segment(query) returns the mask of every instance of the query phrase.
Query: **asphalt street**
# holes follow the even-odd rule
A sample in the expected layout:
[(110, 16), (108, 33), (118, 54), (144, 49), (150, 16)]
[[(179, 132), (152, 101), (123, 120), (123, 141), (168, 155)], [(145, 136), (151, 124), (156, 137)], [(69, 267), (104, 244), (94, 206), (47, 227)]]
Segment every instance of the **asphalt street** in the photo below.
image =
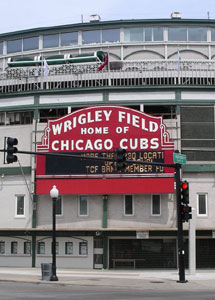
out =
[(151, 282), (143, 280), (141, 288), (132, 286), (123, 287), (96, 285), (85, 285), (57, 284), (53, 283), (51, 284), (43, 283), (45, 284), (16, 282), (0, 282), (0, 300), (10, 300), (14, 299), (21, 300), (61, 299), (62, 300), (84, 300), (82, 299), (91, 300), (125, 300), (154, 299), (158, 300), (171, 299), (177, 300), (186, 299), (191, 299), (200, 300), (204, 299), (211, 300), (215, 298), (214, 294), (215, 290), (214, 288), (208, 288), (208, 286), (192, 284), (186, 284), (186, 286), (181, 286), (176, 283), (172, 284), (157, 282)]
[(24, 300), (45, 299), (77, 300), (81, 299), (86, 300), (99, 300), (97, 299), (107, 300), (160, 299), (172, 299), (177, 300), (182, 298), (199, 300), (202, 299), (215, 299), (215, 270), (203, 270), (191, 275), (186, 271), (187, 283), (178, 283), (178, 270), (153, 270), (155, 271), (147, 270), (91, 270), (87, 269), (83, 270), (67, 269), (57, 269), (58, 281), (54, 282), (47, 280), (42, 280), (41, 268), (18, 268), (0, 267), (0, 300), (20, 299)]

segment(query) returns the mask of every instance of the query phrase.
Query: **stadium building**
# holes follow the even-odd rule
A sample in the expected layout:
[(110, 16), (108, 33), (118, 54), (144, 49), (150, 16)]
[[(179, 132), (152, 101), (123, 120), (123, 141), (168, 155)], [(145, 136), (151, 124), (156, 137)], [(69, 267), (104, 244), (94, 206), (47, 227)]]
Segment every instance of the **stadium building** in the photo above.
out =
[(51, 261), (52, 229), (52, 200), (49, 192), (55, 184), (59, 192), (56, 215), (56, 233), (57, 267), (84, 268), (178, 268), (177, 215), (173, 168), (140, 164), (128, 164), (124, 172), (117, 172), (113, 161), (95, 160), (99, 157), (112, 159), (118, 147), (125, 149), (128, 160), (152, 162), (173, 163), (173, 152), (177, 150), (186, 155), (186, 163), (182, 167), (181, 177), (189, 182), (190, 204), (193, 209), (193, 219), (184, 225), (186, 267), (215, 268), (215, 178), (215, 105), (215, 20), (204, 20), (182, 19), (180, 13), (173, 13), (170, 19), (101, 21), (98, 15), (91, 16), (90, 21), (85, 23), (39, 28), (0, 34), (0, 143), (3, 150), (7, 136), (18, 139), (18, 150), (46, 153), (62, 153), (81, 155), (83, 159), (41, 155), (17, 154), (19, 161), (6, 165), (6, 156), (1, 153), (0, 190), (0, 266), (34, 267)]

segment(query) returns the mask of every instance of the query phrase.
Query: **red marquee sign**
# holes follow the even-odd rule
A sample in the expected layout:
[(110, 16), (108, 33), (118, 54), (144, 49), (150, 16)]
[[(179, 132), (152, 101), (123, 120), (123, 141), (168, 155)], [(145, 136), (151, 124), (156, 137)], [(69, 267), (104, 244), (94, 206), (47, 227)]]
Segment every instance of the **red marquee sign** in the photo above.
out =
[[(174, 144), (171, 140), (161, 117), (151, 116), (139, 111), (125, 107), (108, 105), (104, 106), (98, 106), (81, 109), (58, 119), (53, 120), (49, 120), (42, 137), (41, 142), (37, 146), (37, 151), (42, 152), (73, 154), (84, 156), (94, 157), (113, 158), (117, 148), (126, 149), (126, 153), (127, 159), (131, 160), (153, 162), (172, 163), (173, 158)], [(46, 193), (45, 186), (54, 179), (60, 181), (65, 193), (69, 193), (65, 180), (69, 180), (71, 186), (74, 181), (83, 187), (86, 182), (87, 185), (86, 192), (91, 193), (102, 193), (98, 187), (88, 189), (94, 182), (97, 182), (99, 178), (111, 180), (106, 182), (107, 187), (104, 187), (104, 194), (107, 189), (111, 192), (111, 185), (113, 188), (113, 180), (123, 179), (130, 180), (135, 178), (147, 180), (147, 178), (173, 178), (174, 169), (169, 168), (165, 168), (158, 166), (133, 164), (128, 165), (124, 173), (117, 173), (114, 163), (115, 162), (67, 158), (63, 157), (38, 156), (37, 161), (37, 175), (38, 193)], [(169, 192), (173, 192), (173, 188), (171, 188)], [(126, 181), (126, 185), (131, 183)], [(79, 193), (83, 193), (81, 189)]]

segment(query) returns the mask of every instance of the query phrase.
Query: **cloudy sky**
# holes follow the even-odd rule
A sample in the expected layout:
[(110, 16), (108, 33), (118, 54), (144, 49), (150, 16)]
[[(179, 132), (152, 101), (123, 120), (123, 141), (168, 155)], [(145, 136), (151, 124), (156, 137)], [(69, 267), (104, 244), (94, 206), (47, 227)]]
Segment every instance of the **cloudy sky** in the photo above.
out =
[(89, 16), (93, 14), (99, 14), (102, 20), (137, 19), (164, 18), (169, 18), (172, 11), (178, 11), (182, 13), (182, 18), (215, 19), (215, 0), (131, 0), (83, 0), (79, 1), (75, 0), (39, 0), (35, 1), (29, 0), (1, 0), (0, 33), (39, 27), (60, 25), (78, 23), (82, 21), (87, 22), (89, 21)]

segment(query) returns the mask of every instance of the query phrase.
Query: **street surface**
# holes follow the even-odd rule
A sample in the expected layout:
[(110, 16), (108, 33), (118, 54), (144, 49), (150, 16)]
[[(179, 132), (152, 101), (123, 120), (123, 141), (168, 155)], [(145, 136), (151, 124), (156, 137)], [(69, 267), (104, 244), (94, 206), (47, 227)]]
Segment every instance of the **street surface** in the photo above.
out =
[[(204, 285), (202, 282), (181, 284), (173, 282), (168, 282), (154, 281), (152, 282), (143, 280), (142, 287), (118, 287), (91, 285), (92, 286), (74, 285), (69, 285), (50, 283), (52, 284), (46, 283), (42, 284), (34, 283), (10, 282), (0, 282), (0, 300), (10, 300), (14, 299), (19, 300), (39, 300), (43, 299), (77, 300), (132, 300), (154, 299), (158, 300), (171, 299), (177, 300), (186, 299), (193, 299), (197, 300), (208, 299), (206, 300), (215, 299), (215, 288), (211, 288), (208, 284)], [(210, 282), (211, 286), (213, 286), (215, 282)]]
[(183, 299), (206, 300), (215, 299), (215, 270), (199, 270), (194, 274), (189, 274), (189, 271), (186, 272), (186, 279), (189, 281), (185, 283), (178, 283), (178, 270), (113, 270), (65, 269), (57, 268), (57, 274), (59, 281), (52, 282), (48, 279), (42, 281), (41, 268), (26, 268), (0, 267), (0, 300), (41, 300), (45, 299), (74, 300), (141, 300), (149, 299), (164, 300), (175, 300)]

